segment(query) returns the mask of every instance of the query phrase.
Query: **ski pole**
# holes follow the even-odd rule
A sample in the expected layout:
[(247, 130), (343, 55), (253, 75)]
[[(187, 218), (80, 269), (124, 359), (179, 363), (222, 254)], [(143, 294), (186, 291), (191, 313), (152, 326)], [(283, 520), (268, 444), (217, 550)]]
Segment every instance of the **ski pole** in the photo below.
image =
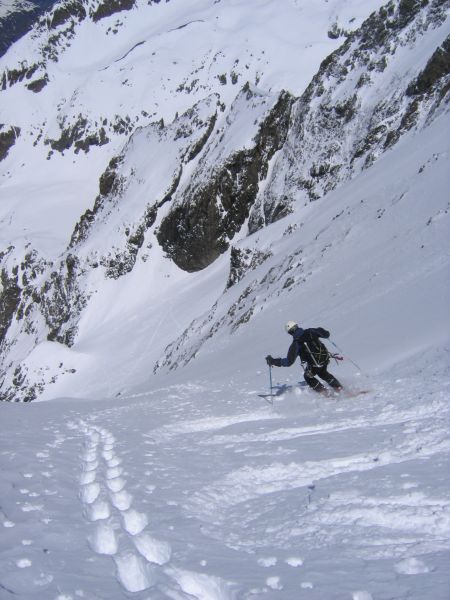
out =
[(344, 353), (335, 342), (330, 339), (329, 338), (330, 343), (344, 356), (358, 369), (358, 371), (362, 372), (362, 370), (357, 363), (354, 362), (349, 356), (344, 354)]
[(269, 365), (269, 374), (270, 388), (270, 392), (271, 396), (273, 394), (272, 375), (272, 365)]

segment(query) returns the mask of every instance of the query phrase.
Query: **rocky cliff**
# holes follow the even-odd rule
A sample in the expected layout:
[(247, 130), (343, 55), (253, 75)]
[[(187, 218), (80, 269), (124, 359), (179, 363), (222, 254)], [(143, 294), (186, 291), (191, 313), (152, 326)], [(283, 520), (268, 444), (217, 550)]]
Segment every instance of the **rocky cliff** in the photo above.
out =
[(273, 176), (255, 204), (249, 222), (249, 231), (252, 232), (288, 214), (295, 203), (315, 201), (370, 166), (381, 156), (401, 140), (402, 136), (427, 125), (439, 111), (448, 110), (450, 64), (448, 28), (447, 24), (449, 4), (446, 0), (432, 0), (424, 2), (417, 0), (390, 2), (366, 21), (360, 29), (351, 34), (340, 48), (324, 60), (319, 70), (304, 93), (294, 106), (292, 122), (286, 143), (276, 159)]

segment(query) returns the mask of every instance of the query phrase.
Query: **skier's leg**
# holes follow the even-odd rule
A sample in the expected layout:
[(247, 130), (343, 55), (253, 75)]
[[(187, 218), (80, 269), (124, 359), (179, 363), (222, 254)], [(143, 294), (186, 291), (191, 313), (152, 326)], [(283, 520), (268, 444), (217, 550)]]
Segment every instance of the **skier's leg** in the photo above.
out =
[(304, 378), (308, 385), (313, 389), (318, 392), (322, 392), (326, 390), (326, 389), (314, 376), (315, 374), (311, 367), (308, 366), (305, 370), (304, 373)]
[(341, 390), (343, 386), (342, 385), (337, 378), (332, 375), (332, 374), (328, 372), (326, 367), (324, 367), (317, 372), (320, 378), (327, 382), (331, 387), (337, 390)]

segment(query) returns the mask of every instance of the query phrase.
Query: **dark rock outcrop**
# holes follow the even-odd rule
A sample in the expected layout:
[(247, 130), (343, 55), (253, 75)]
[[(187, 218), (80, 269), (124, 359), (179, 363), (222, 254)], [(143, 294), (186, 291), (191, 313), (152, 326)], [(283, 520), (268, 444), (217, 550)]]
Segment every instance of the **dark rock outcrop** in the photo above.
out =
[(87, 15), (86, 8), (83, 0), (69, 0), (58, 4), (52, 12), (47, 16), (47, 24), (49, 29), (55, 29), (63, 25), (72, 20), (81, 21), (85, 19)]
[(10, 150), (15, 144), (17, 139), (20, 134), (20, 128), (12, 126), (8, 127), (0, 123), (0, 161), (6, 158)]
[(30, 80), (33, 76), (38, 70), (40, 66), (38, 63), (33, 64), (29, 65), (27, 61), (22, 61), (16, 68), (12, 69), (7, 69), (3, 72), (1, 80), (1, 90), (5, 90), (6, 88), (14, 85), (25, 80)]
[(146, 231), (154, 224), (157, 216), (157, 207), (151, 205), (147, 210), (142, 220), (133, 231), (126, 229), (125, 234), (127, 238), (126, 244), (124, 250), (111, 251), (108, 256), (102, 258), (101, 263), (105, 268), (105, 273), (106, 277), (116, 279), (132, 271), (137, 259), (137, 255), (144, 243)]
[[(220, 164), (214, 167), (206, 180), (200, 177), (198, 182), (194, 180), (183, 193), (182, 199), (170, 212), (162, 222), (158, 232), (158, 242), (179, 267), (187, 271), (196, 271), (206, 267), (228, 248), (229, 242), (240, 229), (248, 216), (259, 189), (259, 183), (267, 176), (268, 164), (273, 155), (281, 148), (285, 141), (289, 125), (290, 113), (294, 99), (288, 92), (283, 92), (260, 125), (251, 147), (235, 151)], [(253, 92), (247, 87), (243, 91), (249, 101)]]
[(40, 78), (33, 81), (26, 86), (27, 88), (35, 93), (39, 93), (47, 84), (49, 80), (47, 74), (46, 74)]
[(123, 188), (124, 178), (118, 172), (119, 167), (124, 159), (123, 155), (112, 158), (107, 168), (100, 178), (99, 183), (99, 194), (96, 199), (92, 209), (87, 209), (75, 226), (69, 245), (70, 250), (87, 238), (89, 231), (97, 216), (103, 207), (105, 199), (111, 195), (116, 196), (120, 194)]
[(15, 315), (21, 299), (21, 289), (18, 284), (18, 270), (14, 273), (10, 274), (3, 268), (0, 275), (2, 290), (0, 294), (0, 346), (3, 341), (10, 325)]
[(135, 4), (135, 0), (105, 0), (100, 3), (92, 13), (92, 20), (95, 22), (119, 12), (126, 10), (131, 10)]
[(50, 341), (57, 341), (68, 346), (73, 344), (77, 328), (78, 317), (87, 302), (87, 298), (79, 287), (80, 263), (79, 259), (73, 254), (68, 254), (61, 263), (59, 271), (53, 271), (41, 289), (40, 298), (40, 309), (46, 321), (49, 331), (47, 338)]
[(56, 140), (52, 139), (46, 139), (44, 143), (49, 144), (53, 151), (63, 152), (73, 147), (76, 154), (81, 150), (86, 153), (89, 152), (90, 146), (102, 146), (109, 142), (105, 129), (101, 126), (96, 129), (94, 129), (87, 119), (80, 114), (75, 123), (66, 127), (62, 126), (60, 138)]
[(250, 271), (259, 266), (273, 254), (269, 251), (262, 251), (252, 248), (247, 248), (241, 249), (237, 247), (232, 247), (230, 254), (230, 270), (226, 287), (228, 289), (240, 281)]
[[(444, 42), (432, 55), (425, 68), (415, 80), (410, 84), (406, 90), (407, 96), (416, 96), (432, 92), (433, 88), (440, 83), (442, 79), (447, 77), (450, 73), (450, 36), (448, 36)], [(448, 81), (442, 88), (441, 94), (444, 95), (450, 90)]]

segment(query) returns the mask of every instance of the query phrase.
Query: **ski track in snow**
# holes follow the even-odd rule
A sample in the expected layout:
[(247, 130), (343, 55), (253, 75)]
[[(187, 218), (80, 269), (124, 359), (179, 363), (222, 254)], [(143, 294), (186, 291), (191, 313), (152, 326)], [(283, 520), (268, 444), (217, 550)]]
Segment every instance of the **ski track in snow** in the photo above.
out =
[[(29, 447), (36, 449), (26, 458), (11, 445), (1, 453), (16, 496), (6, 490), (0, 512), (3, 546), (15, 547), (6, 563), (0, 550), (0, 598), (17, 596), (30, 600), (133, 597), (140, 600), (286, 600), (306, 597), (315, 600), (433, 598), (445, 600), (445, 561), (450, 555), (450, 499), (448, 493), (449, 409), (445, 382), (417, 379), (374, 385), (374, 391), (363, 398), (320, 399), (304, 390), (283, 394), (270, 408), (245, 389), (210, 389), (206, 386), (182, 385), (151, 391), (122, 403), (74, 411), (64, 425), (54, 419), (44, 426), (38, 444), (33, 445), (33, 427), (29, 431)], [(84, 580), (66, 579), (73, 557)], [(72, 544), (75, 548), (59, 567), (59, 551), (63, 557)], [(339, 579), (339, 595), (334, 595), (333, 582)]]
[[(433, 573), (435, 567), (425, 558), (428, 553), (450, 550), (450, 499), (446, 496), (430, 492), (414, 480), (409, 471), (411, 465), (450, 453), (448, 434), (448, 399), (443, 391), (419, 392), (423, 401), (412, 405), (401, 400), (410, 393), (408, 385), (399, 381), (399, 385), (388, 392), (382, 387), (357, 402), (352, 398), (317, 402), (328, 417), (310, 425), (289, 424), (283, 411), (303, 397), (310, 403), (308, 392), (280, 396), (277, 409), (262, 405), (256, 410), (252, 394), (244, 406), (254, 408), (221, 415), (201, 416), (201, 409), (185, 401), (193, 391), (192, 385), (170, 387), (163, 391), (174, 417), (167, 423), (141, 434), (148, 460), (143, 463), (152, 466), (154, 477), (167, 482), (166, 503), (199, 522), (202, 535), (238, 551), (270, 547), (279, 549), (276, 555), (258, 553), (251, 560), (262, 570), (269, 570), (270, 574), (261, 578), (260, 586), (237, 596), (233, 595), (233, 583), (217, 577), (185, 570), (172, 563), (170, 543), (156, 539), (149, 533), (151, 516), (135, 510), (112, 434), (96, 425), (83, 425), (86, 444), (80, 494), (88, 519), (99, 522), (90, 544), (95, 552), (111, 555), (115, 562), (118, 580), (127, 592), (151, 588), (162, 578), (168, 588), (175, 585), (181, 597), (211, 600), (234, 598), (283, 597), (285, 590), (284, 569), (303, 569), (305, 552), (295, 553), (292, 549), (309, 547), (311, 551), (352, 539), (350, 546), (362, 561), (391, 560), (393, 574), (408, 575)], [(361, 431), (383, 437), (375, 444), (368, 443), (368, 450), (350, 453), (313, 460), (299, 460), (295, 445)], [(171, 473), (171, 479), (181, 478), (178, 486), (166, 478), (173, 466), (162, 463), (161, 450), (172, 455), (195, 452), (201, 469), (212, 462), (217, 468), (207, 477), (197, 479), (195, 489), (182, 474)], [(280, 518), (284, 499), (300, 494), (298, 518), (293, 527), (292, 517)], [(106, 409), (95, 418), (116, 418), (130, 411), (131, 407)], [(361, 480), (373, 473), (368, 480), (383, 481), (381, 488), (361, 489)], [(142, 395), (136, 394), (134, 407), (146, 414), (150, 403), (137, 400)], [(299, 576), (299, 589), (314, 590), (316, 584)], [(367, 590), (352, 591), (354, 599), (373, 597)], [(352, 485), (335, 487), (332, 482), (338, 478), (349, 480)], [(198, 385), (194, 392), (206, 396), (215, 395)], [(262, 538), (259, 524), (261, 519), (268, 522)], [(121, 543), (123, 539), (134, 542), (132, 549)], [(170, 489), (185, 496), (170, 498)], [(317, 491), (325, 487), (334, 491), (326, 494)], [(104, 471), (103, 479), (92, 474)], [(156, 486), (145, 485), (151, 494)], [(287, 512), (292, 501), (286, 500)], [(158, 390), (149, 394), (158, 396)]]
[(81, 460), (82, 467), (79, 496), (83, 506), (84, 516), (93, 526), (88, 541), (91, 548), (96, 554), (109, 556), (114, 560), (117, 580), (126, 592), (134, 593), (150, 589), (159, 584), (160, 589), (165, 591), (165, 598), (209, 600), (231, 600), (232, 594), (228, 592), (228, 584), (220, 578), (177, 568), (170, 565), (172, 551), (169, 543), (155, 538), (148, 531), (149, 519), (146, 514), (133, 508), (133, 496), (127, 491), (127, 482), (122, 464), (122, 460), (116, 452), (116, 439), (110, 431), (102, 427), (82, 421), (77, 425), (72, 423), (69, 427), (77, 429), (82, 433), (85, 439)]

